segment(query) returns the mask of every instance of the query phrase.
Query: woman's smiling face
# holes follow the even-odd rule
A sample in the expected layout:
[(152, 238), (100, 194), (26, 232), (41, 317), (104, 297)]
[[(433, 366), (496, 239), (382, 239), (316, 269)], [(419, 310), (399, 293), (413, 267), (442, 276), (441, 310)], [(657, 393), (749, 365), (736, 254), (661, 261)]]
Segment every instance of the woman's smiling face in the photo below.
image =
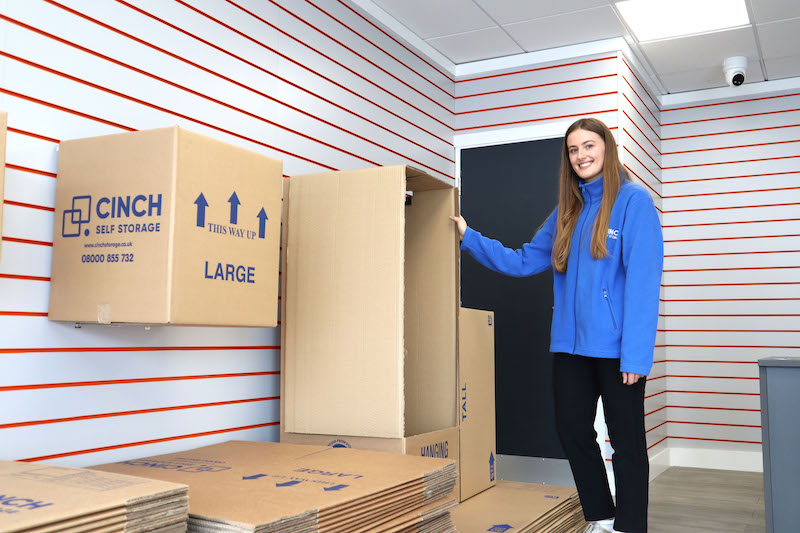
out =
[(598, 134), (584, 129), (577, 129), (569, 134), (566, 141), (570, 163), (578, 176), (587, 182), (591, 182), (601, 175), (603, 170), (605, 147), (605, 142)]

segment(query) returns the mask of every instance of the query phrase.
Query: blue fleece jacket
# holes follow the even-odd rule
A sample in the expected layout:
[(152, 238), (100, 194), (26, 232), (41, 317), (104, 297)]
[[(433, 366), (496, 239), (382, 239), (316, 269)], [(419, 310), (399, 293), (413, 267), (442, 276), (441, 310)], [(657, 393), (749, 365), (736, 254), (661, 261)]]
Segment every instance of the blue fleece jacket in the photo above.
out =
[[(643, 187), (628, 181), (623, 181), (610, 216), (607, 241), (608, 256), (599, 260), (591, 256), (590, 245), (594, 222), (600, 206), (603, 192), (602, 177), (590, 183), (580, 185), (584, 203), (572, 236), (569, 256), (565, 273), (554, 272), (554, 309), (551, 330), (551, 352), (561, 352), (601, 358), (621, 358), (620, 371), (646, 375), (651, 371), (658, 318), (660, 286), (663, 264), (663, 240), (660, 223), (651, 197)], [(461, 246), (483, 265), (497, 272), (516, 277), (530, 276), (552, 267), (551, 254), (556, 231), (557, 209), (528, 244), (517, 250), (512, 250), (470, 228), (465, 233)]]

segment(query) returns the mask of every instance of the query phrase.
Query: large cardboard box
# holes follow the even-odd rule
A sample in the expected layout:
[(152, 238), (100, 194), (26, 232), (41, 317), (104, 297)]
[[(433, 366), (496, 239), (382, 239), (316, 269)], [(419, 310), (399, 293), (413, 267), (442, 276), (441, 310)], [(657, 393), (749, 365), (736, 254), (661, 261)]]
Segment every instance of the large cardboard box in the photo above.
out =
[(277, 305), (282, 165), (280, 161), (176, 127), (66, 141), (60, 144), (56, 198), (53, 261), (49, 316), (51, 320), (105, 323), (127, 323), (271, 327), (277, 325)]
[(449, 216), (457, 213), (457, 189), (410, 166), (394, 166), (292, 177), (289, 191), (284, 302), (283, 378), (284, 432), (400, 439), (455, 427), (457, 422), (453, 392), (456, 388), (458, 280), (458, 234)]
[(462, 501), (495, 485), (496, 481), (495, 468), (496, 444), (494, 347), (494, 313), (489, 311), (461, 308), (459, 318), (458, 402), (459, 406), (460, 454), (460, 496)]
[(5, 165), (6, 144), (7, 124), (7, 113), (0, 110), (0, 254), (2, 251), (2, 229), (3, 211), (4, 187)]

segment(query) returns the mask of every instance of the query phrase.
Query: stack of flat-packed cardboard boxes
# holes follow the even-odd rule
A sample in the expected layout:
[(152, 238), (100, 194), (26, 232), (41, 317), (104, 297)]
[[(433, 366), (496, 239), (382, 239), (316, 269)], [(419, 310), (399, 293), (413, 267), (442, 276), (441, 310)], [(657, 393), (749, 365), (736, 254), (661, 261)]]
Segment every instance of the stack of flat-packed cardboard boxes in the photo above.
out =
[(191, 495), (189, 530), (206, 533), (295, 533), (317, 531), (351, 533), (362, 532), (455, 531), (448, 511), (458, 503), (450, 496), (458, 478), (455, 464), (447, 461), (351, 449), (258, 442), (231, 441), (189, 451), (93, 467), (98, 470), (161, 479), (189, 485)]
[(487, 532), (500, 533), (582, 533), (586, 526), (577, 492), (575, 488), (526, 483), (499, 481), (496, 486), (477, 495), (453, 511), (453, 520), (459, 533), (483, 533)]
[(0, 461), (0, 532), (65, 533), (147, 532), (164, 533), (182, 533), (186, 530), (188, 507), (188, 487), (184, 485), (117, 474), (74, 468), (6, 461)]

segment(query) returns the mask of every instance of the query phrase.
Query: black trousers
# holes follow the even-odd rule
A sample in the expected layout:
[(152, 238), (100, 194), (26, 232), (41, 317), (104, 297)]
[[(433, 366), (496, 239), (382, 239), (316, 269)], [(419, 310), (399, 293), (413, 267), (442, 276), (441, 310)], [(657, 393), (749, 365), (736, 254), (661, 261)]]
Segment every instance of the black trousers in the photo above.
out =
[[(615, 518), (615, 530), (633, 533), (647, 533), (647, 520), (649, 467), (644, 425), (644, 400), (645, 378), (640, 379), (635, 385), (623, 385), (619, 359), (604, 359), (568, 354), (556, 353), (554, 359), (554, 392), (557, 430), (573, 474), (586, 521)], [(602, 396), (605, 417), (612, 446), (614, 450), (612, 461), (616, 485), (616, 508), (611, 495), (594, 425), (597, 403)]]

